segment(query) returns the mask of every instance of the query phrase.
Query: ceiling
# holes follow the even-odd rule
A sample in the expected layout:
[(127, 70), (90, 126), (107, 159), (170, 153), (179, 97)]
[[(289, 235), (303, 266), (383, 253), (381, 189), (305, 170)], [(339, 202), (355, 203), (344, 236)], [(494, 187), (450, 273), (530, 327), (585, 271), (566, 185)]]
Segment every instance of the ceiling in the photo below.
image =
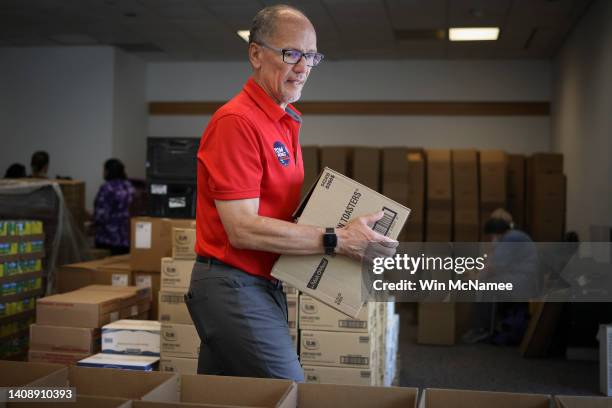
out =
[[(554, 56), (569, 32), (594, 0), (296, 0), (287, 2), (303, 10), (315, 25), (318, 37), (318, 47), (328, 60), (369, 59), (466, 59), (549, 58)], [(115, 45), (148, 61), (243, 60), (247, 44), (236, 35), (237, 29), (248, 29), (255, 13), (264, 6), (278, 3), (270, 0), (0, 0), (0, 46)], [(491, 42), (450, 43), (446, 38), (436, 38), (436, 31), (444, 33), (449, 26), (500, 26), (500, 40)]]

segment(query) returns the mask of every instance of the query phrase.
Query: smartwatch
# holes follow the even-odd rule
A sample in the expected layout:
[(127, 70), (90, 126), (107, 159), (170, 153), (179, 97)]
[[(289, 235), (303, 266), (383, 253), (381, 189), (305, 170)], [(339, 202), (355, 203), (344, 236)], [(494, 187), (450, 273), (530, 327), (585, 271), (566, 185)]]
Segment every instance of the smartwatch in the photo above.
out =
[(334, 228), (328, 227), (325, 231), (323, 238), (323, 245), (325, 250), (325, 254), (333, 256), (335, 253), (335, 249), (337, 245), (337, 236), (335, 232)]

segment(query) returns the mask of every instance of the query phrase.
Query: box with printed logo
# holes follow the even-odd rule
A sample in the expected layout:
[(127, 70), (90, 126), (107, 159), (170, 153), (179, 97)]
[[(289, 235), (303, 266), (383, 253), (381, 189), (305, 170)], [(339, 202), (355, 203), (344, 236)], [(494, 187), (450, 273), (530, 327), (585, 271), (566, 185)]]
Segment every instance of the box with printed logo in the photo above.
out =
[[(296, 211), (294, 216), (299, 224), (339, 228), (345, 226), (357, 217), (382, 211), (385, 215), (372, 226), (375, 231), (393, 239), (397, 238), (410, 213), (409, 209), (331, 169), (325, 168), (317, 181)], [(360, 263), (345, 256), (311, 255), (306, 256), (282, 255), (275, 264), (272, 270), (272, 276), (295, 287), (300, 291), (305, 293), (352, 317), (357, 316), (364, 302), (362, 298), (362, 274)]]
[(172, 256), (174, 259), (195, 260), (196, 256), (195, 250), (196, 236), (196, 229), (192, 228), (173, 228), (173, 237)]
[(165, 356), (197, 359), (199, 355), (200, 339), (194, 325), (185, 324), (163, 323), (161, 329), (161, 351)]
[(124, 354), (160, 356), (160, 335), (161, 325), (158, 321), (140, 320), (120, 320), (109, 324), (102, 327), (102, 352), (107, 353)]
[(191, 275), (194, 264), (193, 260), (176, 259), (165, 257), (161, 261), (161, 291), (176, 291), (187, 292), (189, 288)]
[(159, 368), (161, 372), (171, 372), (180, 374), (193, 375), (197, 374), (198, 363), (198, 359), (192, 358), (185, 358), (168, 356), (162, 353)]
[(170, 323), (193, 324), (192, 320), (184, 300), (184, 292), (170, 292), (164, 291), (159, 293), (159, 319), (162, 323), (166, 322)]
[(299, 310), (298, 307), (298, 295), (296, 294), (294, 295), (286, 295), (288, 310), (288, 325), (290, 329), (297, 329), (298, 315)]
[(340, 367), (369, 368), (371, 363), (374, 351), (370, 340), (370, 336), (366, 333), (320, 331), (302, 330), (300, 333), (300, 361), (305, 365), (320, 365)]
[[(342, 313), (307, 295), (302, 294), (300, 297), (299, 306), (300, 310), (299, 315), (299, 328), (305, 330), (321, 330), (334, 331), (357, 332), (368, 332), (368, 307), (363, 307), (357, 318), (351, 318)], [(372, 305), (375, 303), (368, 303), (367, 306)]]
[(369, 368), (352, 368), (303, 365), (304, 377), (305, 383), (332, 384), (355, 385), (362, 385), (367, 386), (376, 385), (374, 382), (374, 376)]

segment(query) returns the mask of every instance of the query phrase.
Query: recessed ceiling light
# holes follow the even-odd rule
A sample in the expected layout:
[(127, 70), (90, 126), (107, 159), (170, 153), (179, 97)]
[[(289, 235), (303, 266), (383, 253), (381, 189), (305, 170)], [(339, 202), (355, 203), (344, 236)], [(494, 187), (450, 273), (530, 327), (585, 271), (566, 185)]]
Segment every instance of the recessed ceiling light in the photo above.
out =
[(452, 41), (489, 41), (498, 39), (500, 30), (499, 27), (471, 27), (461, 28), (458, 27), (454, 28), (449, 28), (449, 39)]
[(250, 30), (238, 30), (237, 33), (238, 36), (241, 37), (244, 41), (248, 43), (249, 41)]

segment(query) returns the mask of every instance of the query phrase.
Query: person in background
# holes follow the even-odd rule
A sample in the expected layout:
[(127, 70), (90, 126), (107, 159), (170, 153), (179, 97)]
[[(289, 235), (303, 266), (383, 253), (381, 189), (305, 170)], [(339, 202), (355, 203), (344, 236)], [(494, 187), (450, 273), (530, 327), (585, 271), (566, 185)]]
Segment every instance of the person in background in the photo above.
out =
[(49, 166), (50, 159), (49, 158), (49, 154), (45, 151), (37, 151), (32, 155), (31, 160), (31, 170), (32, 172), (30, 177), (35, 178), (48, 178), (47, 174)]
[(12, 163), (7, 169), (5, 173), (4, 178), (25, 178), (26, 176), (26, 168), (23, 164), (17, 163)]
[(129, 226), (130, 218), (129, 209), (135, 189), (127, 179), (123, 162), (113, 158), (106, 161), (104, 165), (104, 178), (106, 182), (101, 186), (96, 196), (94, 206), (93, 223), (95, 230), (95, 244), (97, 248), (109, 249), (112, 255), (124, 254), (129, 252)]

